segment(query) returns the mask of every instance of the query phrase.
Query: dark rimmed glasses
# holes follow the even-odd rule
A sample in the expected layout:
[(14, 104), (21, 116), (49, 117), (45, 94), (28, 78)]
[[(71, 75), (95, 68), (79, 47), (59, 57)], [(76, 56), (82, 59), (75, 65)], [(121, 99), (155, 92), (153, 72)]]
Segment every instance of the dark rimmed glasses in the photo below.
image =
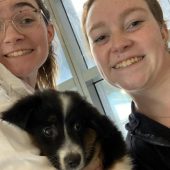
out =
[(3, 21), (5, 20), (0, 19), (0, 36), (4, 35), (5, 33), (6, 28), (5, 23), (9, 22), (13, 22), (12, 23), (16, 30), (23, 34), (29, 34), (36, 31), (38, 28), (40, 24), (41, 14), (42, 14), (46, 21), (49, 23), (48, 19), (45, 16), (42, 10), (40, 9), (30, 9), (26, 10), (20, 11), (9, 20)]

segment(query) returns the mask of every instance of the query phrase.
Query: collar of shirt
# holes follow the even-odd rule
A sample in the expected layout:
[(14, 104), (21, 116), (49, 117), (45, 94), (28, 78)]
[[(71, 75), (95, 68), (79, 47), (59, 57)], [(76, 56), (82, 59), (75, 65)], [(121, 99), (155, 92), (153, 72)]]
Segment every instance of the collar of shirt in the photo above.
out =
[(125, 127), (131, 134), (132, 135), (145, 141), (146, 142), (161, 146), (170, 147), (170, 129), (159, 123), (151, 119), (140, 113), (135, 110), (135, 106), (133, 102), (132, 103), (131, 108), (132, 106), (132, 112), (129, 116), (129, 123), (127, 123)]

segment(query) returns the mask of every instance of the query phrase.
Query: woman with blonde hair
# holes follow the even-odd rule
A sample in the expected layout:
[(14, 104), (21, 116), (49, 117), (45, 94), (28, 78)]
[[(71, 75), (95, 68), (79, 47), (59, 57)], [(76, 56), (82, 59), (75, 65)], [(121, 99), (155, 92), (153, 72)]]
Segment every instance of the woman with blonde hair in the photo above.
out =
[(128, 133), (126, 141), (134, 159), (135, 169), (138, 170), (166, 170), (170, 169), (170, 164), (169, 160), (170, 156), (170, 104), (169, 105), (170, 97), (169, 87), (170, 81), (170, 55), (168, 51), (168, 32), (166, 24), (163, 19), (162, 9), (156, 0), (88, 0), (84, 5), (82, 21), (82, 29), (92, 55), (103, 78), (112, 85), (125, 90), (128, 95), (132, 98), (132, 112), (129, 117), (129, 122), (126, 126)]

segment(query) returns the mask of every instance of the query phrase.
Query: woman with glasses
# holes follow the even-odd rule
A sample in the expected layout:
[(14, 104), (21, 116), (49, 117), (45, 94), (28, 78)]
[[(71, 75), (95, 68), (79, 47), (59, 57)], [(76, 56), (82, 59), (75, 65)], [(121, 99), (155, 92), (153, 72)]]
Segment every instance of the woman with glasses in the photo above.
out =
[[(58, 70), (53, 48), (52, 42), (54, 38), (54, 29), (53, 25), (50, 21), (50, 16), (49, 12), (45, 7), (41, 0), (0, 0), (0, 114), (11, 106), (19, 99), (25, 95), (33, 93), (36, 89), (47, 88), (56, 88), (56, 79), (58, 74)], [(0, 169), (3, 170), (54, 170), (54, 168), (45, 156), (40, 156), (40, 151), (33, 144), (26, 132), (4, 121), (1, 121), (0, 126)], [(89, 165), (85, 170), (100, 170), (98, 159), (93, 165)]]
[[(49, 12), (45, 7), (41, 0), (0, 0), (0, 114), (11, 106), (15, 102), (22, 97), (28, 94), (33, 93), (35, 89), (48, 88), (56, 88), (56, 81), (58, 70), (53, 48), (52, 42), (54, 38), (54, 29), (53, 25), (50, 21), (50, 16)], [(11, 125), (4, 121), (1, 121), (0, 126), (0, 169), (3, 170), (51, 170), (55, 169), (45, 156), (40, 156), (40, 151), (32, 143), (27, 133), (18, 128)], [(98, 165), (99, 161), (96, 161), (93, 165), (89, 165), (85, 170), (99, 170)]]
[(82, 21), (82, 26), (84, 35), (87, 42), (93, 58), (94, 59), (101, 74), (106, 81), (112, 85), (125, 90), (128, 95), (132, 98), (132, 112), (129, 118), (129, 122), (126, 126), (127, 131), (128, 129), (127, 141), (128, 146), (134, 157), (135, 169), (138, 170), (166, 170), (170, 169), (170, 84), (170, 54), (168, 50), (168, 30), (163, 18), (162, 10), (157, 0), (88, 0), (84, 6)]
[[(45, 7), (41, 0), (0, 0), (0, 114), (11, 106), (15, 102), (22, 97), (28, 94), (34, 93), (34, 89), (49, 88), (56, 88), (56, 79), (58, 72), (58, 70), (53, 48), (52, 42), (54, 38), (54, 28), (50, 20), (49, 12)], [(53, 170), (53, 168), (45, 156), (40, 156), (39, 150), (30, 143), (32, 143), (27, 133), (14, 126), (7, 124), (7, 122), (1, 121), (0, 126), (0, 170), (7, 170), (9, 169), (14, 170), (24, 170), (22, 169), (37, 170)]]
[[(1, 72), (0, 76), (2, 83), (2, 87), (6, 85), (13, 86), (9, 83), (16, 83), (15, 86), (22, 86), (23, 88), (27, 87), (24, 92), (34, 91), (34, 89), (45, 88), (43, 87), (56, 88), (55, 78), (57, 77), (57, 65), (52, 44), (54, 36), (54, 30), (53, 26), (50, 22), (50, 17), (49, 13), (40, 0), (23, 1), (13, 0), (4, 0), (0, 2), (0, 56)], [(5, 92), (5, 88), (3, 93), (6, 93), (12, 103), (18, 98), (22, 97), (22, 92), (20, 95), (16, 96), (9, 96), (9, 92)], [(6, 110), (6, 105), (0, 104), (1, 111)], [(10, 103), (9, 100), (7, 105)]]

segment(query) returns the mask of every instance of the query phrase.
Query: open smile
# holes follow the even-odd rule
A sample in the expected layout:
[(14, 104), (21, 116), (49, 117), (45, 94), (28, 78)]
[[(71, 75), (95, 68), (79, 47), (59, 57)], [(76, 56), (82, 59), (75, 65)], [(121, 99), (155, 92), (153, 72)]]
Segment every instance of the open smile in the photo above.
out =
[(123, 68), (127, 67), (139, 62), (140, 61), (145, 57), (134, 57), (132, 58), (117, 64), (112, 68), (116, 68), (115, 69)]
[(19, 56), (30, 53), (34, 50), (30, 49), (32, 50), (22, 50), (15, 52), (10, 53), (6, 55), (3, 56), (10, 58), (13, 57), (15, 57)]

